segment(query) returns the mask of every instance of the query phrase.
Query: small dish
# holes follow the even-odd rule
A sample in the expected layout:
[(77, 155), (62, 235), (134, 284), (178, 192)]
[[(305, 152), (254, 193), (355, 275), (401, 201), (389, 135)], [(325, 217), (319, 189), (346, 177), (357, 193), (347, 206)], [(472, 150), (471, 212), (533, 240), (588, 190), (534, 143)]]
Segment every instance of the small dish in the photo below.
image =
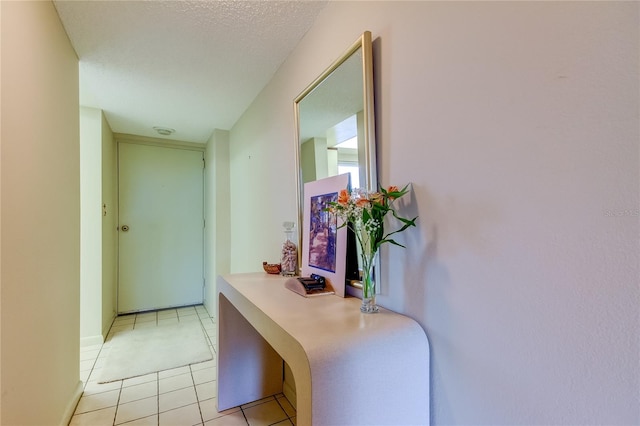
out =
[(281, 270), (281, 264), (273, 264), (267, 263), (268, 262), (263, 262), (263, 268), (267, 274), (280, 274)]

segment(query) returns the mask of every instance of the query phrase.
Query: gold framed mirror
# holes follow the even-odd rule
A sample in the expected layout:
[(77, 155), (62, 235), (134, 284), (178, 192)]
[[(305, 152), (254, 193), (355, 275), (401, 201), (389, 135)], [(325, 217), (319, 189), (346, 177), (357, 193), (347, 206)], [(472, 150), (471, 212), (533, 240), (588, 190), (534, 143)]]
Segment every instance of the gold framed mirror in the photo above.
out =
[[(296, 128), (295, 146), (297, 174), (298, 224), (302, 224), (303, 213), (304, 183), (344, 173), (351, 173), (351, 188), (377, 189), (376, 151), (375, 131), (372, 46), (371, 33), (367, 31), (339, 58), (303, 91), (294, 101)], [(350, 276), (348, 271), (347, 283), (358, 288), (357, 277)], [(353, 262), (357, 262), (358, 257), (354, 253), (348, 257)], [(298, 247), (302, 247), (302, 236), (300, 231)]]

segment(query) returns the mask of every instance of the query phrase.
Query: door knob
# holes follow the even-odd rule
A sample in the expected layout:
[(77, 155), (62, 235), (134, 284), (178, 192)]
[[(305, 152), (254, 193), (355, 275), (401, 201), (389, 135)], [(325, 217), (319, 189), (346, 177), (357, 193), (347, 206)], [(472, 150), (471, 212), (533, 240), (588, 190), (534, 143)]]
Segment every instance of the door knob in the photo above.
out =
[(121, 228), (123, 232), (127, 232), (129, 230), (129, 226), (127, 225), (123, 225)]

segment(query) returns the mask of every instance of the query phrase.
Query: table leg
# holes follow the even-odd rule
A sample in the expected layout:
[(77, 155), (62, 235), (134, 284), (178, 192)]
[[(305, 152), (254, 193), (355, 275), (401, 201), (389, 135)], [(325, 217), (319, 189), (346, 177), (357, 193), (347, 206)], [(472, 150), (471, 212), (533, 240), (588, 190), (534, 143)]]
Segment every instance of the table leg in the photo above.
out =
[(283, 360), (278, 354), (238, 311), (224, 295), (219, 294), (219, 322), (218, 369), (218, 411), (234, 407), (282, 392), (283, 376)]

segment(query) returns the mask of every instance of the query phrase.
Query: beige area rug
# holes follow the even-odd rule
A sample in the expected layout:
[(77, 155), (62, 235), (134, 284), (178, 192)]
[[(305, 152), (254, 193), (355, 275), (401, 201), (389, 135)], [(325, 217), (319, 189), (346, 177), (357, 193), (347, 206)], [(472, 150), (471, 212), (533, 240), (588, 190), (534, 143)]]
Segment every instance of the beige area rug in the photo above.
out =
[(105, 383), (143, 375), (164, 370), (206, 361), (213, 358), (206, 337), (199, 321), (189, 321), (189, 322), (153, 327), (149, 327), (116, 333), (112, 338), (111, 347), (100, 376), (99, 383)]

